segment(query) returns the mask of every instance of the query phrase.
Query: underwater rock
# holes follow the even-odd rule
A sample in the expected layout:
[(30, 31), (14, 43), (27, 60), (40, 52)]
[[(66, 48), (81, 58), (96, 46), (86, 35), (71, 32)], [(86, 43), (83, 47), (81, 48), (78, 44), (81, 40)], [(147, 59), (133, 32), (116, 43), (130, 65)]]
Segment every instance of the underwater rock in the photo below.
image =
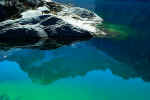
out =
[[(77, 7), (73, 7), (66, 5), (54, 2), (48, 2), (44, 1), (44, 5), (40, 6), (41, 7), (38, 6), (34, 9), (30, 10), (24, 9), (26, 11), (24, 11), (19, 14), (23, 17), (20, 18), (8, 19), (4, 21), (0, 22), (0, 46), (11, 48), (14, 47), (25, 47), (33, 48), (37, 47), (41, 49), (51, 49), (59, 47), (66, 44), (69, 44), (76, 41), (87, 40), (93, 37), (102, 37), (106, 35), (108, 35), (96, 27), (98, 23), (99, 24), (102, 24), (103, 19), (98, 16), (94, 13), (86, 9)], [(27, 5), (31, 8), (33, 6)]]

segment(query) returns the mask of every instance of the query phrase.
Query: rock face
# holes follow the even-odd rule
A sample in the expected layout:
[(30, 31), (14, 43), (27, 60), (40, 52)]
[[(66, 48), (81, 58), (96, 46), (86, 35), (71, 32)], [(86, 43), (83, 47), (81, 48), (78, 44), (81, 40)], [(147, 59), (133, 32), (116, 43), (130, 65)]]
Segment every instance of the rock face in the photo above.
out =
[(17, 17), (21, 17), (20, 14), (22, 12), (28, 9), (34, 8), (44, 5), (44, 1), (42, 0), (0, 0), (0, 16), (1, 14), (0, 18), (0, 22), (1, 21), (11, 18)]
[(55, 45), (57, 47), (61, 46), (60, 44), (65, 45), (63, 44), (68, 44), (74, 41), (90, 39), (92, 36), (88, 31), (77, 28), (69, 24), (62, 20), (57, 18), (56, 16), (44, 15), (42, 16), (40, 16), (32, 18), (23, 18), (16, 20), (13, 21), (13, 20), (6, 21), (1, 23), (0, 28), (1, 29), (0, 34), (0, 42), (5, 45), (6, 44), (10, 46), (22, 46), (29, 45), (32, 47), (38, 46), (40, 47), (47, 44), (51, 44), (50, 47), (50, 49), (52, 45)]
[[(49, 1), (51, 2), (44, 1), (43, 5), (39, 6), (39, 2), (37, 7), (34, 10), (28, 9), (36, 6), (27, 5), (27, 7), (20, 11), (19, 14), (20, 18), (18, 18), (18, 16), (14, 18), (14, 13), (13, 13), (9, 15), (10, 19), (0, 19), (3, 20), (0, 24), (0, 46), (6, 47), (9, 48), (16, 47), (20, 47), (27, 48), (25, 47), (33, 48), (37, 47), (41, 49), (51, 49), (59, 47), (66, 44), (69, 44), (76, 41), (87, 40), (95, 36), (103, 36), (107, 35), (95, 26), (98, 24), (102, 24), (102, 19), (94, 13), (82, 8), (77, 7), (73, 7), (66, 5), (54, 2)], [(8, 8), (7, 6), (2, 6), (0, 9), (2, 13), (7, 15), (7, 14), (3, 7), (7, 7)], [(17, 5), (13, 6), (15, 7), (19, 11), (17, 7), (19, 6)], [(13, 20), (12, 18), (13, 15)], [(24, 1), (23, 4), (24, 5)]]

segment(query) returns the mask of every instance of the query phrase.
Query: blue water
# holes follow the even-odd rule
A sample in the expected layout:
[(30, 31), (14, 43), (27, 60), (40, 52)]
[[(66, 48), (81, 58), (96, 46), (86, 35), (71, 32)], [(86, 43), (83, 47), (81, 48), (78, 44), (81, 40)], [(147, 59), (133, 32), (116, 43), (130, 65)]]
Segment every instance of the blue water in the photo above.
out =
[(75, 43), (71, 45), (61, 47), (53, 50), (19, 49), (13, 49), (9, 51), (0, 51), (0, 100), (67, 100), (132, 100), (150, 100), (150, 50), (149, 46), (150, 34), (149, 36), (150, 31), (148, 27), (150, 23), (149, 19), (150, 15), (150, 2), (145, 0), (125, 0), (127, 1), (116, 0), (114, 3), (114, 0), (89, 0), (85, 1), (77, 0), (64, 0), (63, 2), (71, 3), (76, 6), (84, 7), (94, 11), (103, 17), (105, 21), (107, 26), (111, 26), (115, 31), (119, 29), (122, 34), (128, 34), (126, 38), (107, 38), (101, 39), (97, 38), (82, 42)]

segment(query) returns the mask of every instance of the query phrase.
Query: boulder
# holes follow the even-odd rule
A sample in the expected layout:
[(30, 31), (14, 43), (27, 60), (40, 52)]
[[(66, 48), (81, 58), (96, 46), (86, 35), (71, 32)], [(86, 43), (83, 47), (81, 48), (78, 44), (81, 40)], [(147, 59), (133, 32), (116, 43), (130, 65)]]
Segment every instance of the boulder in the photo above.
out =
[(8, 19), (1, 22), (0, 23), (0, 46), (6, 47), (9, 48), (15, 47), (30, 48), (51, 49), (53, 49), (61, 46), (70, 44), (77, 41), (86, 40), (90, 39), (93, 37), (99, 37), (108, 35), (96, 27), (98, 23), (99, 24), (102, 24), (102, 18), (101, 18), (94, 13), (86, 9), (77, 7), (73, 7), (66, 5), (54, 2), (45, 2), (44, 6), (37, 7), (36, 9), (25, 10), (25, 11), (20, 13), (21, 17), (22, 18)]

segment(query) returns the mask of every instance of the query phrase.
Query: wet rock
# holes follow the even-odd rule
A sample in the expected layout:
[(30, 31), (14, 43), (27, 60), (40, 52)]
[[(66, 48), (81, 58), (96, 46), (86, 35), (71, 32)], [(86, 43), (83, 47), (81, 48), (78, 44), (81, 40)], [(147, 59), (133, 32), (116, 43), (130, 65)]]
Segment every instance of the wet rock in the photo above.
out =
[[(66, 5), (54, 2), (45, 2), (45, 5), (37, 6), (36, 9), (29, 10), (24, 7), (24, 12), (22, 12), (23, 10), (20, 12), (21, 18), (10, 19), (0, 22), (0, 46), (6, 46), (7, 48), (18, 47), (26, 48), (26, 47), (30, 48), (51, 49), (59, 47), (65, 45), (71, 44), (71, 43), (83, 40), (87, 40), (93, 37), (102, 37), (106, 35), (106, 33), (105, 33), (96, 27), (97, 24), (102, 24), (102, 19), (94, 13), (88, 10), (81, 8), (77, 7), (73, 7)], [(33, 7), (34, 6), (28, 5), (29, 7)], [(19, 7), (16, 4), (15, 7)], [(24, 1), (23, 4), (24, 6)], [(39, 4), (41, 3), (36, 3)], [(14, 14), (9, 14), (12, 15)]]
[(1, 0), (0, 3), (0, 16), (1, 14), (0, 18), (0, 22), (8, 19), (16, 19), (21, 17), (21, 13), (29, 9), (34, 9), (40, 6), (44, 5), (44, 1), (42, 0)]
[[(78, 28), (77, 28), (72, 25), (67, 23), (61, 19), (59, 19), (55, 16), (51, 15), (41, 15), (43, 16), (39, 16), (32, 18), (23, 18), (15, 20), (11, 20), (5, 21), (0, 24), (0, 30), (1, 28), (0, 35), (0, 42), (4, 44), (6, 44), (11, 47), (13, 46), (16, 47), (21, 46), (30, 45), (31, 48), (35, 46), (39, 47), (39, 49), (42, 45), (47, 44), (44, 40), (48, 40), (48, 39), (56, 41), (55, 44), (56, 46), (57, 44), (57, 42), (63, 45), (65, 44), (69, 44), (75, 41), (90, 39), (93, 36), (88, 31)], [(43, 41), (43, 43), (39, 44), (41, 41)]]

